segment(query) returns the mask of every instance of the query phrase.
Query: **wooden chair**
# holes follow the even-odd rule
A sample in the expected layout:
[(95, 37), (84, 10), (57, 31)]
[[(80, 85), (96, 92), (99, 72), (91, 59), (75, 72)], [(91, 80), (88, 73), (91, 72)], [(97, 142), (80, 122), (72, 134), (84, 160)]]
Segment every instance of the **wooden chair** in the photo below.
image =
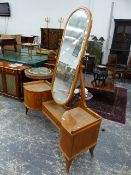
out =
[(125, 76), (126, 65), (117, 64), (117, 55), (115, 54), (110, 54), (108, 58), (108, 61), (106, 67), (107, 65), (108, 71), (108, 75), (111, 75), (113, 80), (114, 79), (115, 79), (117, 75), (119, 79), (120, 78), (124, 78)]
[(109, 54), (107, 64), (105, 64), (109, 67), (110, 66), (115, 67), (117, 64), (117, 54)]
[(37, 41), (36, 43), (37, 39), (35, 39), (39, 36), (22, 36), (21, 39), (21, 44), (22, 48), (27, 48), (28, 50), (28, 56), (32, 57), (32, 53), (33, 49), (38, 50), (39, 50), (40, 54), (41, 53), (41, 49), (39, 44)]
[(125, 78), (126, 78), (131, 75), (131, 56), (129, 56), (127, 62), (127, 67), (125, 73)]

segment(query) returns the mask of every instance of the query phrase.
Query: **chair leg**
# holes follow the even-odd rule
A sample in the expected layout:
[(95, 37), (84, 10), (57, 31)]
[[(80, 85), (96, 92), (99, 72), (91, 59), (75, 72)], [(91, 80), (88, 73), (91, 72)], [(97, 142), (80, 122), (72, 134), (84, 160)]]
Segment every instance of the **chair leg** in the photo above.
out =
[(68, 175), (69, 171), (69, 170), (72, 163), (72, 158), (71, 160), (67, 160), (66, 158), (66, 170)]

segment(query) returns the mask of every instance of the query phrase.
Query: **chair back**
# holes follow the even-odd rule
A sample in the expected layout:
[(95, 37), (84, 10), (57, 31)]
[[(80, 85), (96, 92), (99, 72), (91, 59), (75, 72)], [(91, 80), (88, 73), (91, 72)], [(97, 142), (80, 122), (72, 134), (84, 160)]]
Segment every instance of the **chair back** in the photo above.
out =
[(127, 62), (127, 66), (131, 66), (131, 56), (129, 56)]
[(108, 59), (107, 65), (116, 65), (117, 63), (117, 54), (109, 54)]

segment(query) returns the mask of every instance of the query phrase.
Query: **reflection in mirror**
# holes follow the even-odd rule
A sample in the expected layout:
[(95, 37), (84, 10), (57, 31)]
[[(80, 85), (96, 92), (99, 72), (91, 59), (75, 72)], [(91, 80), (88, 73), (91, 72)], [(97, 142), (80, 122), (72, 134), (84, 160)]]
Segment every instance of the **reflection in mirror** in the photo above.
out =
[(78, 9), (71, 14), (67, 22), (63, 38), (63, 43), (62, 43), (57, 66), (56, 71), (54, 76), (52, 94), (55, 101), (60, 104), (64, 104), (68, 102), (70, 97), (73, 92), (75, 86), (76, 80), (77, 82), (78, 67), (81, 57), (84, 52), (83, 48), (87, 39), (88, 33), (90, 33), (91, 23), (91, 17), (90, 13), (85, 10), (86, 9), (80, 8), (82, 9)]

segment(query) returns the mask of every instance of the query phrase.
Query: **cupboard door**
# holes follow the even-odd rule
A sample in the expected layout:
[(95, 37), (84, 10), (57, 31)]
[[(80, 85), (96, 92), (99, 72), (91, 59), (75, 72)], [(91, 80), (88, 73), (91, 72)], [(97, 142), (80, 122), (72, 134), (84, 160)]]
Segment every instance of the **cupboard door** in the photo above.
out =
[(48, 49), (49, 45), (48, 40), (48, 29), (46, 28), (41, 28), (41, 48)]
[(41, 28), (41, 47), (45, 49), (54, 50), (58, 49), (59, 48), (60, 40), (62, 39), (63, 29), (46, 28)]
[(49, 30), (49, 40), (48, 38), (49, 42), (49, 50), (56, 50), (58, 48), (58, 44), (59, 40), (58, 42), (59, 38), (59, 30), (55, 29), (51, 29), (53, 30)]
[(5, 86), (5, 90), (4, 90), (6, 94), (11, 95), (11, 96), (19, 98), (20, 96), (20, 92), (21, 88), (20, 90), (19, 76), (18, 71), (13, 69), (5, 68), (4, 69), (4, 78)]
[(127, 19), (120, 20), (122, 19), (118, 20), (120, 19), (117, 20), (116, 18), (115, 23), (115, 28), (113, 37), (112, 44), (110, 52), (110, 54), (116, 54), (117, 56), (117, 64), (125, 64), (125, 65), (127, 64), (127, 60), (130, 52), (131, 42), (131, 20), (125, 20)]
[(2, 72), (0, 72), (0, 90), (2, 93), (4, 89), (3, 84)]
[(10, 74), (6, 74), (5, 76), (6, 80), (6, 87), (7, 93), (12, 95), (17, 96), (16, 89), (16, 81), (15, 76)]

